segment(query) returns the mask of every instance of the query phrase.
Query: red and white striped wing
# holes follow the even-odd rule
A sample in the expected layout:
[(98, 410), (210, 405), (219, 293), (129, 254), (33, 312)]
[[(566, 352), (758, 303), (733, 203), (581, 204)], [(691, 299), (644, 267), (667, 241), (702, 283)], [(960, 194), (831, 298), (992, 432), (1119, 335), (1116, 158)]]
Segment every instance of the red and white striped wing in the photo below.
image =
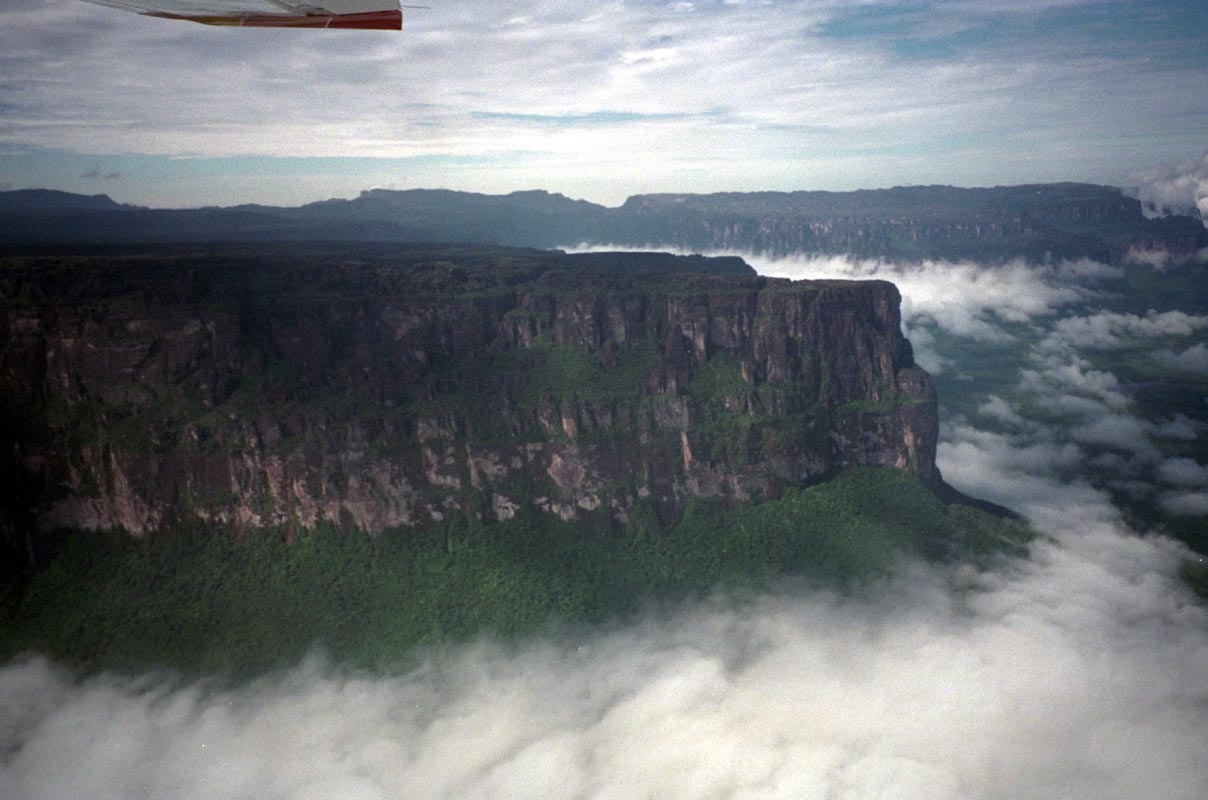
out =
[(348, 28), (388, 30), (402, 30), (402, 12), (398, 0), (84, 0), (89, 2), (158, 17), (187, 20), (205, 24), (254, 27)]

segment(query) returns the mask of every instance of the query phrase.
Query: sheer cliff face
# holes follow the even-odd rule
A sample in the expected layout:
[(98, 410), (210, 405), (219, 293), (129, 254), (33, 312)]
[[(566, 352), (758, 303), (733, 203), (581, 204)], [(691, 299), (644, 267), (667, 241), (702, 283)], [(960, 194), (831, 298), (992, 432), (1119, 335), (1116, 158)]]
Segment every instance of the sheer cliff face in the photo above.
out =
[[(375, 531), (394, 526), (431, 527), (457, 512), (501, 520), (529, 507), (568, 518), (608, 519), (622, 526), (640, 506), (672, 518), (692, 496), (742, 500), (777, 496), (786, 487), (857, 463), (889, 465), (915, 472), (934, 486), (937, 425), (932, 381), (914, 362), (900, 329), (898, 292), (889, 283), (795, 283), (751, 277), (693, 275), (608, 277), (606, 272), (470, 270), (445, 262), (398, 274), (385, 262), (326, 265), (324, 292), (307, 292), (307, 272), (257, 264), (226, 271), (164, 264), (154, 268), (115, 258), (92, 270), (124, 275), (120, 288), (98, 301), (65, 300), (35, 278), (42, 300), (9, 304), (1, 313), (0, 376), (10, 419), (5, 468), (17, 489), (6, 513), (14, 524), (152, 532), (192, 518), (236, 527), (310, 528), (323, 522)], [(131, 291), (130, 270), (155, 272), (156, 289)]]
[(987, 261), (1087, 257), (1114, 263), (1162, 258), (1177, 262), (1190, 261), (1208, 242), (1208, 234), (1199, 220), (1188, 217), (1145, 219), (1140, 202), (1111, 187), (1077, 184), (1043, 185), (970, 189), (936, 186), (850, 192), (730, 193), (707, 195), (648, 195), (632, 197), (614, 214), (612, 243), (647, 243), (702, 251), (755, 253), (778, 257), (798, 253), (829, 253), (889, 259), (939, 258)]

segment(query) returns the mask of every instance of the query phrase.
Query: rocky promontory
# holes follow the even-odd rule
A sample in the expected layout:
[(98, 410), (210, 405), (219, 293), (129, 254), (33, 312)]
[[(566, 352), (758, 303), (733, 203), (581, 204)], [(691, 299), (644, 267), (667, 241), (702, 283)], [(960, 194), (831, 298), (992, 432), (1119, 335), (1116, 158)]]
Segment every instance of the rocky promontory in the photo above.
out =
[(912, 472), (933, 489), (942, 486), (934, 461), (938, 424), (933, 386), (900, 331), (899, 293), (889, 282), (791, 281), (759, 277), (738, 260), (619, 253), (572, 256), (557, 252), (443, 245), (229, 246), (11, 253), (0, 259), (0, 395), (3, 399), (4, 524), (9, 542), (55, 528), (116, 529), (149, 536), (187, 519), (244, 530), (273, 526), (299, 532), (325, 523), (346, 529), (427, 528), (458, 514), (487, 522), (508, 519), (526, 509), (622, 529), (639, 506), (673, 520), (691, 498), (718, 498), (726, 502), (769, 499), (853, 465), (887, 465)]

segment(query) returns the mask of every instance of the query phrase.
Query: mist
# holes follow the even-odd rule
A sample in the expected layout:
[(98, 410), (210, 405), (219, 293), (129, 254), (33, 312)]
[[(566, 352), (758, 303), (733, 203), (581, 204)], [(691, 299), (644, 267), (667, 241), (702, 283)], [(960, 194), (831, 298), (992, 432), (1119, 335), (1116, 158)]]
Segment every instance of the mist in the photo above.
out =
[(1147, 215), (1156, 216), (1175, 214), (1199, 215), (1208, 226), (1208, 151), (1198, 160), (1133, 172), (1129, 177), (1138, 184), (1136, 191)]
[(1202, 736), (1208, 721), (1208, 619), (1176, 580), (1174, 547), (1121, 534), (1085, 489), (1054, 493), (1037, 487), (1029, 502), (1076, 500), (1063, 514), (1082, 527), (1062, 540), (1041, 540), (1028, 560), (997, 572), (914, 570), (861, 599), (788, 592), (741, 609), (705, 605), (589, 638), (536, 642), (516, 652), (488, 642), (430, 656), (422, 668), (398, 678), (347, 675), (316, 660), (275, 678), (228, 691), (102, 676), (81, 682), (39, 658), (0, 671), (3, 767), (0, 796), (66, 798), (715, 797), (1200, 798), (1208, 788)]
[(1133, 484), (1173, 509), (1192, 513), (1206, 495), (1208, 467), (1186, 456), (1164, 456), (1164, 444), (1204, 436), (1201, 423), (1178, 414), (1156, 420), (1139, 415), (1126, 385), (1085, 358), (1094, 351), (1128, 346), (1195, 354), (1208, 320), (1184, 314), (1114, 315), (1081, 306), (1115, 270), (1089, 261), (1057, 265), (895, 264), (835, 258), (770, 261), (747, 257), (761, 273), (794, 277), (878, 277), (895, 281), (903, 293), (904, 326), (922, 360), (959, 372), (940, 339), (1027, 346), (1029, 354), (1002, 394), (987, 393), (970, 412), (945, 414), (938, 459), (944, 478), (964, 492), (1008, 506), (1032, 521), (1038, 535), (1026, 554), (988, 567), (913, 565), (883, 582), (843, 595), (787, 583), (779, 590), (737, 605), (717, 598), (586, 633), (563, 633), (508, 646), (489, 640), (425, 652), (416, 668), (399, 675), (354, 674), (323, 653), (284, 673), (236, 687), (178, 681), (167, 675), (79, 677), (35, 653), (0, 670), (0, 796), (38, 800), (89, 798), (714, 798), (1202, 798), (1208, 796), (1208, 611), (1178, 576), (1193, 554), (1173, 539), (1131, 532), (1098, 475)]
[(226, 691), (104, 676), (81, 682), (37, 657), (0, 671), (3, 767), (0, 796), (29, 798), (134, 798), (647, 797), (824, 798), (1204, 797), (1208, 775), (1201, 753), (1208, 716), (1208, 619), (1176, 580), (1174, 547), (1120, 534), (1094, 496), (1076, 488), (1047, 497), (1082, 500), (1064, 509), (1082, 527), (1062, 540), (1041, 540), (1028, 560), (996, 572), (914, 570), (860, 598), (789, 592), (741, 609), (704, 605), (593, 637), (536, 642), (516, 651), (486, 642), (430, 656), (422, 667), (403, 677), (348, 676), (316, 659), (284, 675)]

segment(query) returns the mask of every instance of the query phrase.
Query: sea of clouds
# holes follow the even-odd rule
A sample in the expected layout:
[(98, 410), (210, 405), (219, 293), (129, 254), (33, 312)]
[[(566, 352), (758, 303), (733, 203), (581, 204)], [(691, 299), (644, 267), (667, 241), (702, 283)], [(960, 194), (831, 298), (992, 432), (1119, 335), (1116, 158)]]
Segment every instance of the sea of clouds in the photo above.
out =
[(764, 274), (794, 277), (877, 277), (895, 281), (904, 295), (904, 326), (929, 367), (960, 370), (943, 350), (943, 336), (1011, 346), (1022, 325), (1029, 331), (1029, 354), (1008, 396), (988, 394), (972, 414), (947, 414), (939, 456), (944, 477), (963, 491), (1018, 509), (1040, 531), (1027, 556), (989, 569), (914, 566), (893, 579), (846, 596), (794, 586), (739, 607), (714, 600), (589, 634), (563, 635), (509, 647), (486, 641), (431, 653), (410, 673), (393, 676), (351, 674), (318, 657), (288, 672), (234, 688), (173, 682), (162, 676), (79, 678), (37, 655), (0, 669), (0, 797), (34, 800), (165, 798), (289, 800), (408, 798), (928, 798), (1152, 798), (1198, 800), (1208, 796), (1208, 611), (1178, 577), (1189, 551), (1173, 540), (1129, 532), (1094, 470), (1142, 484), (1177, 510), (1200, 508), (1208, 491), (1208, 465), (1163, 455), (1163, 443), (1205, 436), (1202, 424), (1183, 414), (1149, 419), (1137, 413), (1125, 383), (1087, 361), (1095, 350), (1146, 345), (1194, 368), (1208, 318), (1167, 310), (1125, 315), (1089, 305), (1115, 270), (1089, 262), (1057, 265), (894, 264), (837, 258), (748, 259)]

